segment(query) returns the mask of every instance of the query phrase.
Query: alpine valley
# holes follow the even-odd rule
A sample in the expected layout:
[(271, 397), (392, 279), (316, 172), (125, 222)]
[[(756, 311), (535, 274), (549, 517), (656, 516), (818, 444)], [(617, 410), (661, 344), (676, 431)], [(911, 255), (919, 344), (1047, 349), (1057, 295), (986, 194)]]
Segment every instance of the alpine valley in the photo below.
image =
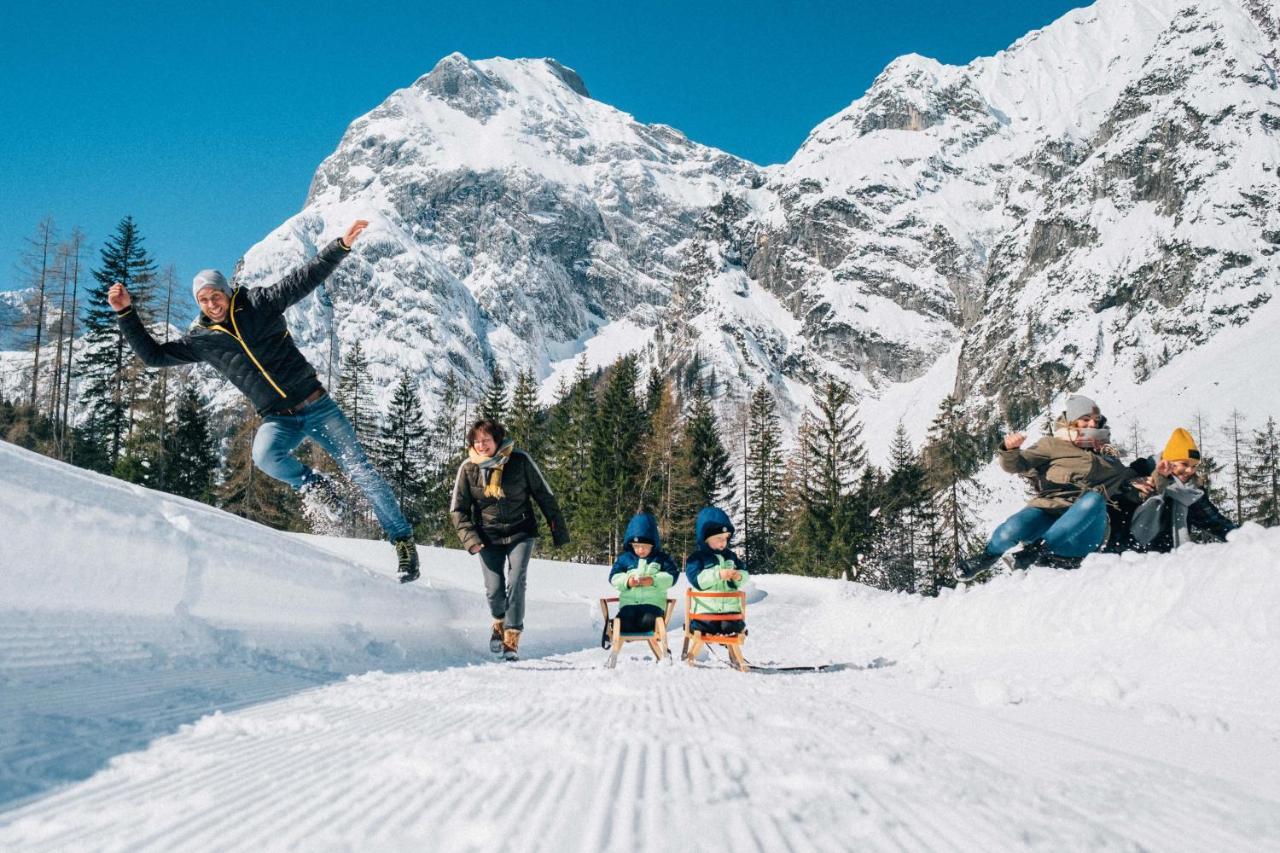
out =
[(304, 208), (247, 252), (235, 276), (248, 286), (272, 281), (359, 217), (373, 222), (356, 251), (322, 289), (290, 311), (293, 334), (332, 386), (345, 349), (362, 340), (383, 402), (402, 368), (413, 370), (428, 408), (451, 370), (475, 393), (497, 363), (509, 375), (530, 366), (549, 400), (582, 357), (593, 368), (629, 352), (672, 376), (715, 375), (717, 404), (726, 412), (762, 382), (771, 386), (791, 427), (823, 377), (834, 375), (855, 387), (863, 420), (885, 438), (868, 444), (876, 455), (899, 419), (919, 441), (940, 399), (953, 392), (989, 421), (1025, 426), (1069, 389), (1091, 394), (1116, 417), (1142, 418), (1154, 435), (1198, 409), (1262, 416), (1280, 410), (1276, 382), (1258, 380), (1280, 354), (1280, 309), (1272, 300), (1280, 280), (1280, 10), (1269, 0), (1101, 0), (962, 68), (912, 54), (893, 61), (861, 97), (814, 129), (789, 163), (764, 167), (697, 143), (667, 125), (647, 125), (592, 97), (578, 74), (552, 59), (469, 59), (457, 53), (350, 125), (336, 150), (317, 167)]

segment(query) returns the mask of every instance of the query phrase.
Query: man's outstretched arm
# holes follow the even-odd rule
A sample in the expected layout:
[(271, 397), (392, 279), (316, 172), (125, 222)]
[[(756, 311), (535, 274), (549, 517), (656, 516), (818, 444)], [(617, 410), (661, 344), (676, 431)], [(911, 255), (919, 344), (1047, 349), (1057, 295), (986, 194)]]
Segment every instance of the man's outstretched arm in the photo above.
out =
[(344, 236), (330, 242), (313, 258), (291, 271), (275, 284), (261, 288), (249, 288), (244, 291), (241, 298), (248, 298), (256, 308), (281, 312), (302, 299), (323, 282), (349, 253), (354, 242), (368, 225), (368, 220), (357, 220), (348, 229)]
[(108, 291), (108, 303), (116, 313), (121, 332), (139, 358), (149, 367), (171, 367), (202, 361), (184, 337), (176, 341), (161, 343), (155, 341), (133, 308), (130, 294), (122, 284), (116, 282)]

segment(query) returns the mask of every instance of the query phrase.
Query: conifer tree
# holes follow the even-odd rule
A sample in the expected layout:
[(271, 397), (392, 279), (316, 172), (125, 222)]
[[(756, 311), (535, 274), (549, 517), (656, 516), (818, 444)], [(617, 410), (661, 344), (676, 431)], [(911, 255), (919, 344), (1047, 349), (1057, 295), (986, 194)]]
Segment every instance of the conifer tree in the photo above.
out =
[(139, 370), (133, 380), (138, 389), (134, 393), (134, 401), (132, 424), (112, 474), (118, 478), (152, 488), (164, 489), (167, 468), (165, 437), (169, 426), (166, 422), (168, 408), (165, 396), (168, 387), (161, 381), (162, 371)]
[(590, 466), (596, 407), (594, 381), (583, 357), (577, 364), (572, 383), (561, 389), (556, 403), (550, 415), (548, 442), (544, 472), (559, 502), (569, 530), (574, 532), (573, 554), (578, 555), (580, 546), (587, 541), (585, 534), (579, 535), (584, 523), (585, 485)]
[(729, 464), (730, 457), (721, 439), (721, 431), (707, 394), (701, 387), (695, 385), (686, 425), (684, 455), (687, 468), (692, 480), (695, 501), (701, 506), (725, 506), (732, 503), (736, 491), (734, 474)]
[(748, 442), (744, 488), (747, 496), (746, 519), (747, 534), (745, 542), (748, 560), (753, 572), (768, 572), (777, 570), (777, 558), (784, 519), (783, 488), (784, 464), (781, 429), (775, 400), (768, 387), (762, 384), (752, 394), (749, 411)]
[(938, 554), (929, 583), (930, 591), (935, 592), (939, 586), (954, 586), (952, 571), (955, 561), (981, 544), (976, 529), (977, 510), (987, 498), (985, 492), (973, 477), (982, 464), (981, 439), (971, 428), (971, 423), (955, 395), (949, 395), (942, 402), (931, 426), (924, 454), (925, 465), (943, 538), (942, 551)]
[(422, 500), (422, 521), (418, 523), (425, 540), (443, 545), (447, 544), (456, 545), (458, 540), (448, 515), (448, 510), (458, 466), (462, 460), (465, 440), (465, 427), (463, 420), (461, 386), (456, 374), (451, 369), (445, 379), (428, 431), (428, 476)]
[(342, 359), (341, 375), (335, 397), (335, 401), (350, 421), (361, 446), (367, 448), (372, 446), (378, 434), (377, 414), (375, 410), (369, 360), (364, 351), (361, 343), (358, 339)]
[[(689, 542), (679, 538), (677, 531), (678, 522), (686, 519), (697, 510), (690, 496), (692, 481), (679, 463), (682, 438), (679, 408), (670, 382), (663, 381), (649, 415), (648, 431), (641, 441), (641, 474), (639, 490), (641, 505), (654, 513), (667, 551), (675, 556), (689, 551)], [(646, 398), (654, 392), (650, 387), (646, 392)]]
[(592, 546), (594, 556), (604, 559), (620, 550), (622, 533), (628, 520), (640, 507), (640, 443), (646, 419), (637, 395), (638, 373), (634, 356), (625, 356), (612, 365), (594, 420), (584, 505), (582, 509), (583, 523), (578, 526), (583, 543)]
[(500, 366), (495, 362), (492, 370), (487, 388), (480, 403), (478, 417), (482, 419), (489, 419), (502, 423), (508, 412), (509, 403), (505, 376)]
[(410, 372), (404, 369), (394, 392), (376, 444), (376, 458), (409, 521), (416, 524), (420, 517), (426, 495), (430, 465), (428, 433), (415, 383)]
[(538, 400), (538, 384), (532, 370), (524, 368), (517, 375), (517, 380), (512, 392), (510, 408), (506, 423), (508, 436), (512, 438), (516, 445), (527, 452), (535, 459), (541, 458), (545, 437), (545, 414)]
[(649, 418), (652, 419), (662, 401), (665, 394), (669, 394), (669, 384), (655, 365), (649, 369), (644, 392), (644, 409)]
[(1251, 461), (1246, 467), (1244, 498), (1247, 519), (1269, 527), (1280, 524), (1280, 437), (1275, 419), (1270, 416), (1262, 428), (1254, 431), (1250, 451)]
[(208, 503), (213, 502), (214, 475), (218, 466), (216, 449), (211, 432), (205, 401), (193, 383), (187, 383), (178, 394), (173, 427), (166, 437), (166, 460), (164, 489), (174, 494)]
[(803, 529), (801, 539), (811, 550), (807, 557), (811, 564), (807, 572), (838, 576), (854, 569), (856, 558), (870, 544), (860, 539), (866, 526), (854, 514), (860, 508), (853, 503), (855, 483), (866, 461), (865, 450), (860, 440), (861, 431), (851, 393), (847, 386), (837, 380), (828, 378), (819, 389), (815, 399), (816, 411), (809, 420), (805, 443), (799, 451), (807, 456), (813, 466), (811, 484), (800, 492), (803, 511), (799, 524)]
[(86, 377), (83, 392), (86, 406), (91, 412), (90, 420), (102, 449), (93, 459), (107, 471), (113, 469), (122, 452), (128, 428), (138, 365), (119, 330), (115, 314), (107, 302), (107, 292), (115, 281), (124, 284), (131, 294), (134, 310), (145, 310), (155, 265), (143, 245), (143, 239), (131, 217), (125, 217), (101, 251), (100, 266), (92, 272), (98, 283), (92, 291), (83, 318), (86, 331), (86, 348), (81, 358), (82, 370)]
[(905, 427), (899, 422), (890, 449), (890, 467), (885, 487), (881, 515), (883, 520), (880, 553), (887, 589), (916, 593), (920, 577), (928, 574), (931, 562), (926, 552), (930, 498), (923, 466), (907, 435)]

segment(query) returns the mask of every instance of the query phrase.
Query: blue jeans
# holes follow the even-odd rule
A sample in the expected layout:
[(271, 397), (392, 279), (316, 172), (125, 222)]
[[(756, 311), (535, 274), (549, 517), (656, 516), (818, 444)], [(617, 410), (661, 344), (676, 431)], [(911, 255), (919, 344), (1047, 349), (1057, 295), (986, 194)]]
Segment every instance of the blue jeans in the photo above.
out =
[(368, 500), (388, 538), (394, 540), (411, 537), (412, 529), (401, 511), (393, 490), (376, 470), (359, 444), (353, 427), (331, 397), (327, 394), (295, 415), (267, 415), (255, 436), (252, 452), (254, 462), (264, 473), (297, 489), (320, 476), (291, 454), (305, 438), (310, 438), (326, 451)]
[(1101, 495), (1095, 492), (1088, 492), (1075, 501), (1064, 514), (1057, 516), (1043, 509), (1028, 507), (1016, 513), (995, 529), (986, 548), (989, 554), (1002, 555), (1018, 544), (1043, 540), (1045, 547), (1056, 555), (1066, 557), (1082, 557), (1098, 549), (1103, 544), (1107, 522), (1106, 504)]

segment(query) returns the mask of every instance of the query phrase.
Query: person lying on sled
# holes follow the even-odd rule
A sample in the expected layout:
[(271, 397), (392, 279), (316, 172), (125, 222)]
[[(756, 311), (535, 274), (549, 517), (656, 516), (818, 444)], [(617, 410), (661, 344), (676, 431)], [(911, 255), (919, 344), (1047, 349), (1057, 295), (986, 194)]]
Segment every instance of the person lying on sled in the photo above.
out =
[[(695, 537), (698, 547), (686, 560), (685, 575), (694, 590), (707, 592), (732, 592), (744, 589), (749, 575), (744, 563), (728, 546), (735, 529), (726, 513), (717, 507), (706, 507), (700, 511), (695, 524)], [(713, 614), (740, 613), (738, 598), (693, 598), (692, 613), (687, 614), (691, 630), (709, 634), (739, 634), (745, 631), (745, 620), (698, 620), (698, 613)]]

